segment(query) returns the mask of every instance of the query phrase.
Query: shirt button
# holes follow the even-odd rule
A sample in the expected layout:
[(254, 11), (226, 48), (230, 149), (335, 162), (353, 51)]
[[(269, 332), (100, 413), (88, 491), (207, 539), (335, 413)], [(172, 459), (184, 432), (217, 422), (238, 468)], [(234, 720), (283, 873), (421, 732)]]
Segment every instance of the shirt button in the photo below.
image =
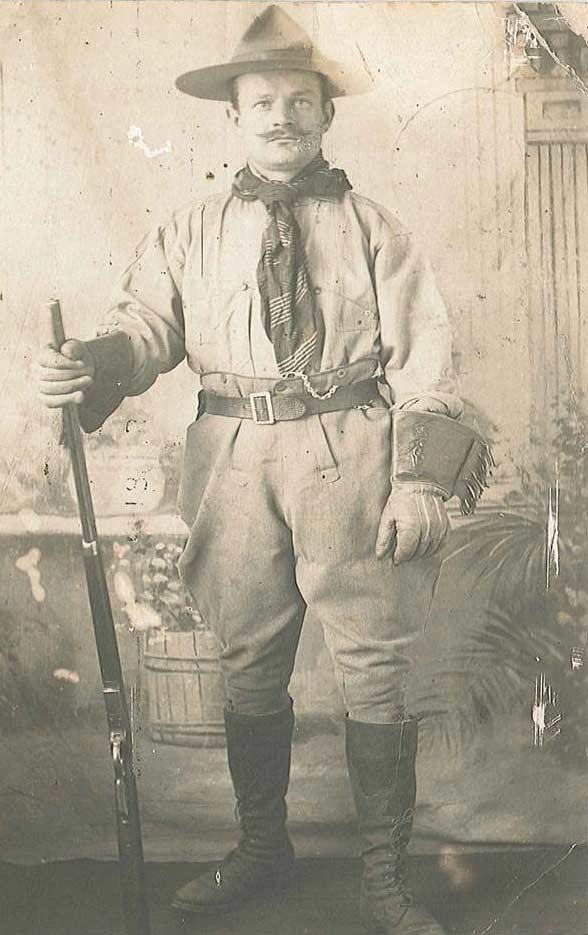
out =
[(341, 378), (345, 376), (347, 374), (346, 373), (345, 369), (341, 368), (342, 369), (337, 370), (337, 377)]
[(275, 384), (274, 390), (277, 392), (282, 392), (287, 388), (285, 383), (283, 382), (279, 382)]
[(317, 286), (315, 287), (314, 288), (314, 293), (318, 295), (319, 294), (320, 294), (322, 290), (321, 287)]
[(249, 284), (246, 282), (245, 281), (242, 285), (242, 290), (245, 291), (249, 289)]
[(225, 374), (221, 374), (220, 377), (220, 381), (222, 384), (226, 384), (227, 382), (227, 377)]

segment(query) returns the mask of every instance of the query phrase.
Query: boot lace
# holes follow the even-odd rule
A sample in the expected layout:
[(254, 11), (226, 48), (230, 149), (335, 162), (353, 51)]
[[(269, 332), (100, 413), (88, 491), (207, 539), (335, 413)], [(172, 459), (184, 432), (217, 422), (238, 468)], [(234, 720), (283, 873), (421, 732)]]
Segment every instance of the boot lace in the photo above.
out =
[(403, 907), (408, 907), (414, 905), (414, 898), (406, 877), (405, 854), (414, 813), (410, 808), (397, 820), (391, 823), (387, 832), (387, 844), (374, 847), (373, 852), (374, 860), (371, 870), (366, 881), (368, 889), (376, 891), (381, 895), (387, 892)]
[(409, 886), (402, 863), (399, 859), (392, 859), (382, 865), (383, 874), (382, 879), (390, 890), (393, 891), (399, 902), (402, 906), (412, 906), (414, 903), (414, 898)]

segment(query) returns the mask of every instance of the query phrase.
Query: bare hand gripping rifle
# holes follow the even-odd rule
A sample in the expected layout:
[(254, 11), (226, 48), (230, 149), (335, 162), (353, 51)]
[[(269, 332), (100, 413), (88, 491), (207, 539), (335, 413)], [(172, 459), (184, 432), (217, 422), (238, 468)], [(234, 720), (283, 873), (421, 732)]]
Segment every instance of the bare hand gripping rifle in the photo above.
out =
[[(82, 550), (92, 619), (102, 680), (111, 751), (113, 760), (122, 907), (127, 935), (150, 935), (149, 914), (145, 893), (143, 855), (138, 798), (133, 765), (132, 732), (111, 606), (97, 532), (93, 505), (78, 414), (75, 403), (63, 407), (63, 440), (70, 453), (82, 530)], [(65, 341), (65, 337), (59, 300), (53, 300), (48, 304), (52, 346), (58, 351)]]

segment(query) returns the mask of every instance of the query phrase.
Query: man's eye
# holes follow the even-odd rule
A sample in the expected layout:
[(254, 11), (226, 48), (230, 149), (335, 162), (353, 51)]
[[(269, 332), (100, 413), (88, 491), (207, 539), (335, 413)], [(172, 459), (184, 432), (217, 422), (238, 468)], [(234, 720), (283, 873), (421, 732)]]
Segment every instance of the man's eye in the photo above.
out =
[(295, 106), (299, 108), (305, 108), (309, 106), (310, 106), (310, 102), (308, 99), (300, 98), (295, 100)]
[(272, 104), (268, 101), (259, 101), (254, 105), (256, 109), (263, 110), (269, 110)]

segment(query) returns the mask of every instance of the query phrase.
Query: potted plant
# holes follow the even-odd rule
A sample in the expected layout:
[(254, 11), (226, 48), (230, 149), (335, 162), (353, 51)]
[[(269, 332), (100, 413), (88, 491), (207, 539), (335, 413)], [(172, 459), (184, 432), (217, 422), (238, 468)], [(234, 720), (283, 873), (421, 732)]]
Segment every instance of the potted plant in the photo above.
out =
[(443, 640), (431, 638), (421, 649), (418, 667), (409, 689), (409, 705), (421, 720), (423, 744), (454, 752), (469, 744), (482, 724), (490, 726), (516, 710), (528, 717), (529, 741), (565, 763), (585, 765), (588, 709), (588, 412), (576, 399), (560, 406), (552, 442), (536, 439), (540, 458), (519, 468), (520, 488), (505, 497), (505, 508), (453, 530), (443, 553), (444, 565), (451, 570), (451, 593), (445, 592), (446, 604), (435, 607), (440, 631), (445, 623)]
[(127, 544), (114, 543), (115, 562), (113, 566), (114, 590), (121, 603), (130, 628), (143, 633), (143, 666), (145, 671), (149, 727), (152, 739), (158, 742), (192, 746), (220, 746), (224, 744), (224, 722), (223, 715), (224, 693), (216, 640), (192, 602), (178, 575), (177, 562), (182, 549), (176, 542), (158, 540), (144, 531), (142, 522), (138, 520)]
[(453, 755), (470, 745), (483, 726), (489, 728), (516, 710), (529, 719), (529, 738), (531, 734), (531, 715), (535, 681), (544, 666), (556, 667), (561, 660), (558, 636), (545, 610), (544, 567), (544, 530), (542, 525), (515, 513), (510, 514), (501, 511), (467, 524), (453, 531), (443, 551), (443, 571), (438, 580), (429, 628), (429, 639), (420, 643), (418, 660), (408, 688), (408, 707), (420, 719), (422, 745)]
[(558, 743), (548, 746), (564, 760), (584, 766), (586, 757), (588, 705), (588, 409), (585, 399), (576, 393), (568, 398), (553, 404), (555, 432), (547, 449), (544, 439), (538, 440), (538, 448), (545, 454), (528, 469), (519, 468), (522, 497), (546, 526), (546, 512), (551, 512), (552, 538), (551, 570), (544, 611), (548, 624), (562, 646), (562, 665), (545, 675), (553, 708), (559, 712), (557, 723)]

